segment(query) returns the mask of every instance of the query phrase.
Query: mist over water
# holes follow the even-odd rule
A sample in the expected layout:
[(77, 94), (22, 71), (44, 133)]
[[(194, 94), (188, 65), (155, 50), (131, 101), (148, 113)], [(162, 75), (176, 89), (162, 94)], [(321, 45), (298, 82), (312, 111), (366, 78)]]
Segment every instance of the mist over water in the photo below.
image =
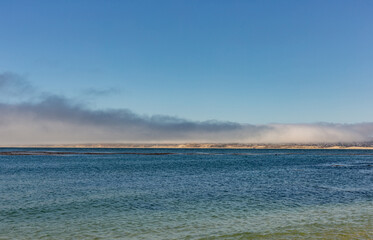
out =
[(78, 105), (63, 97), (49, 96), (40, 102), (28, 103), (0, 104), (0, 135), (1, 133), (0, 144), (5, 146), (34, 144), (61, 144), (84, 143), (133, 143), (140, 142), (144, 143), (155, 142), (178, 143), (194, 142), (201, 143), (227, 143), (231, 142), (240, 143), (329, 143), (350, 142), (371, 141), (373, 134), (373, 123), (347, 124), (333, 124), (329, 123), (311, 124), (273, 124), (261, 125), (241, 124), (232, 122), (210, 121), (199, 122), (166, 116), (142, 116), (125, 109), (109, 110), (91, 110), (84, 106)]
[(69, 238), (126, 239), (228, 239), (294, 239), (314, 237), (325, 239), (346, 238), (368, 239), (372, 237), (373, 188), (371, 182), (373, 171), (373, 152), (369, 150), (220, 150), (180, 149), (1, 149), (7, 151), (71, 152), (69, 154), (14, 156), (0, 155), (0, 238), (11, 239), (65, 239)]
[[(0, 74), (0, 145), (10, 146), (45, 144), (114, 143), (188, 143), (192, 142), (199, 143), (331, 143), (373, 141), (373, 122), (349, 124), (334, 123), (290, 124), (267, 124), (255, 125), (248, 123), (240, 123), (229, 121), (220, 121), (216, 120), (198, 121), (188, 120), (183, 118), (164, 115), (140, 115), (126, 108), (116, 109), (93, 109), (78, 99), (72, 99), (65, 96), (39, 90), (21, 76), (13, 73), (6, 72)], [(100, 92), (90, 90), (90, 94), (106, 94), (104, 90)]]

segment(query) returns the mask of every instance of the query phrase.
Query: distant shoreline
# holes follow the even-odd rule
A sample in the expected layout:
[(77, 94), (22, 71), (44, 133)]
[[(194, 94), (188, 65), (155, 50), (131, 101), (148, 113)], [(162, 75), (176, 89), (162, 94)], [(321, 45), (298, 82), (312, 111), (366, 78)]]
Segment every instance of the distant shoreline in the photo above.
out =
[(305, 149), (316, 150), (320, 149), (353, 150), (373, 150), (373, 142), (363, 142), (365, 143), (332, 144), (328, 143), (324, 144), (234, 144), (226, 143), (228, 144), (202, 143), (197, 143), (175, 144), (72, 144), (40, 145), (36, 145), (0, 146), (0, 148), (148, 148), (159, 149), (163, 148), (180, 149), (184, 148), (185, 149)]

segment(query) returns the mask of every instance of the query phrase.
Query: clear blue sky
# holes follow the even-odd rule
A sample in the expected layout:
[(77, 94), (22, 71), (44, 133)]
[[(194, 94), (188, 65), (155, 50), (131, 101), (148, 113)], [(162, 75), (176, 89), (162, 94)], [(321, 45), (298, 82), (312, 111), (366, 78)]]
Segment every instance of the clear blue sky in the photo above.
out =
[[(373, 1), (328, 1), (322, 0), (298, 1), (195, 1), (191, 0), (155, 1), (13, 1), (2, 0), (0, 4), (0, 72), (11, 72), (20, 74), (42, 91), (52, 92), (75, 98), (86, 99), (92, 108), (127, 108), (139, 114), (163, 114), (195, 120), (207, 120), (212, 119), (256, 124), (283, 123), (337, 122), (341, 123), (368, 122), (373, 120)], [(96, 91), (114, 90), (109, 94), (87, 94), (87, 90)]]

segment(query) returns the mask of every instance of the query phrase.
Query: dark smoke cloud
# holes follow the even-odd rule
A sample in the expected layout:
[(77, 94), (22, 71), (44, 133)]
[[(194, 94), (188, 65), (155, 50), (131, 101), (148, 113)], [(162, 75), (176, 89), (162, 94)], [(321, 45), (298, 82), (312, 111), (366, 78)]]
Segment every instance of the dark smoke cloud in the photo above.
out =
[[(127, 109), (115, 109), (93, 110), (85, 105), (64, 97), (51, 94), (38, 94), (39, 101), (11, 103), (0, 103), (0, 145), (79, 143), (107, 143), (164, 142), (173, 143), (196, 142), (225, 143), (229, 142), (246, 143), (302, 143), (367, 141), (372, 139), (373, 133), (373, 123), (347, 124), (319, 123), (315, 124), (280, 124), (260, 125), (240, 124), (232, 122), (210, 121), (192, 121), (170, 116), (157, 115), (153, 116), (139, 115)], [(0, 91), (5, 93), (26, 91), (26, 89), (32, 89), (31, 85), (15, 74), (0, 74)]]

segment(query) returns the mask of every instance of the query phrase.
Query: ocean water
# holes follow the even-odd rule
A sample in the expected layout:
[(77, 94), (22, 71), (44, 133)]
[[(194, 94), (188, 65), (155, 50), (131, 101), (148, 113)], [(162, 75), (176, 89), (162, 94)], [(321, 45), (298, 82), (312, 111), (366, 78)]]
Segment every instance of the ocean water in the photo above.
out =
[(197, 149), (0, 149), (0, 152), (24, 151), (30, 155), (0, 155), (0, 239), (373, 239), (373, 150), (247, 150)]

